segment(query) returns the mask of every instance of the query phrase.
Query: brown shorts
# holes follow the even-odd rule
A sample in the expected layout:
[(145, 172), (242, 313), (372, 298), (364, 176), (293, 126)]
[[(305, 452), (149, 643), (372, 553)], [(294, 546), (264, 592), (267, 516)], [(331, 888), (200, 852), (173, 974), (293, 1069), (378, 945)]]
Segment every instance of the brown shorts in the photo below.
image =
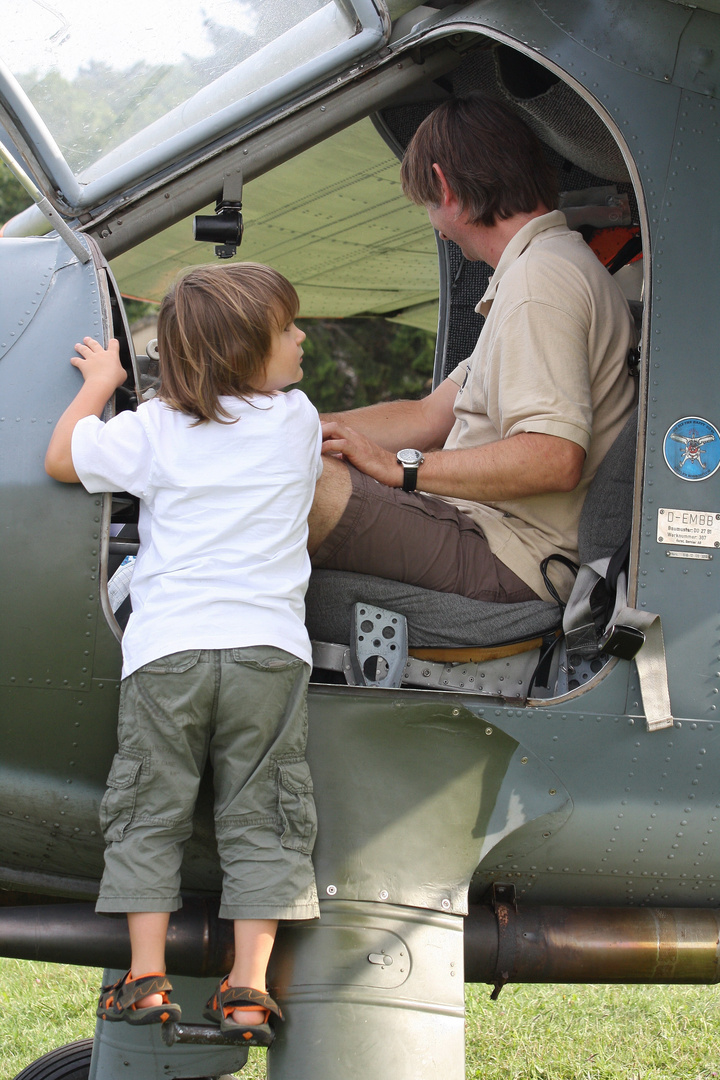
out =
[(350, 466), (352, 492), (346, 508), (336, 527), (321, 545), (312, 560), (314, 566), (363, 573), (490, 602), (513, 603), (539, 599), (537, 594), (491, 552), (482, 529), (468, 516), (451, 504), (424, 494), (385, 486)]

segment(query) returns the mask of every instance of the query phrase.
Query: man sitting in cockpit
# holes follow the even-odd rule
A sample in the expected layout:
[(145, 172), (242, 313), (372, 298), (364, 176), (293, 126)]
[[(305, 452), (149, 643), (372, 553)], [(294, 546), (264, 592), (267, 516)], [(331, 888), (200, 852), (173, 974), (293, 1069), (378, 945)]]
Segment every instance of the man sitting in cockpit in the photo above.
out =
[[(634, 324), (622, 292), (579, 234), (570, 230), (557, 205), (557, 184), (538, 139), (514, 113), (497, 101), (474, 95), (444, 102), (419, 127), (406, 152), (401, 175), (405, 195), (425, 208), (440, 237), (458, 244), (467, 260), (484, 260), (495, 272), (476, 310), (487, 318), (474, 351), (425, 400), (384, 403), (326, 417), (323, 425), (325, 464), (310, 518), (310, 551), (314, 566), (360, 572), (496, 603), (550, 598), (539, 564), (554, 553), (577, 562), (578, 521), (587, 489), (599, 465), (633, 408), (635, 393), (626, 358), (635, 341)], [(549, 573), (561, 598), (568, 597), (573, 573), (556, 561)]]

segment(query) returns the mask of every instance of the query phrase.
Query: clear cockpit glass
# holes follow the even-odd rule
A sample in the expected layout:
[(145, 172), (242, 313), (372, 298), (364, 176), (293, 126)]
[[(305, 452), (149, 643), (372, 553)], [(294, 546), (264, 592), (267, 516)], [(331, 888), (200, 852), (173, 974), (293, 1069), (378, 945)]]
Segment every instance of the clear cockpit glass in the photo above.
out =
[[(87, 186), (119, 169), (118, 183), (132, 182), (126, 164), (137, 161), (136, 178), (150, 175), (169, 160), (175, 161), (253, 116), (286, 100), (345, 60), (348, 48), (367, 26), (362, 9), (378, 14), (365, 0), (203, 0), (109, 0), (89, 5), (86, 0), (5, 0), (0, 48), (0, 102), (13, 122), (5, 126), (19, 132), (50, 184), (70, 207), (87, 203)], [(104, 184), (100, 196), (119, 186)]]

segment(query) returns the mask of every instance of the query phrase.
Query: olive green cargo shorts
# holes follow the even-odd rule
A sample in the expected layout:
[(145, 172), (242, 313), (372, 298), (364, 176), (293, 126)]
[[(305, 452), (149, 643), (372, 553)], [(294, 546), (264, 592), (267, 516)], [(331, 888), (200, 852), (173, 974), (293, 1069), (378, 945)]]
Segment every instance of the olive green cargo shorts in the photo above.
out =
[(220, 916), (229, 919), (304, 919), (318, 916), (317, 894), (311, 856), (316, 834), (316, 818), (311, 779), (306, 761), (308, 666), (300, 659), (276, 647), (260, 646), (246, 648), (179, 652), (151, 662), (122, 681), (117, 746), (100, 811), (101, 826), (107, 843), (97, 912), (173, 911), (181, 907), (180, 876), (183, 848), (192, 831), (193, 813), (207, 758), (213, 767), (215, 831), (223, 876)]

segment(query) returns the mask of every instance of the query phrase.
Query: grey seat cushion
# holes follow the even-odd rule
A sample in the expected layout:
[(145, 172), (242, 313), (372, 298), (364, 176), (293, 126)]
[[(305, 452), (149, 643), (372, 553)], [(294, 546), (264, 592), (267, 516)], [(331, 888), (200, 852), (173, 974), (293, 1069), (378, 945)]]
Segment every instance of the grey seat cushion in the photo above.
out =
[(405, 615), (408, 621), (408, 642), (411, 647), (462, 647), (470, 645), (486, 646), (525, 639), (545, 633), (560, 625), (561, 618), (557, 605), (539, 600), (521, 604), (501, 604), (487, 603), (452, 594), (430, 591), (415, 586), (362, 574), (320, 569), (312, 572), (306, 600), (306, 622), (311, 639), (349, 645), (354, 604), (360, 601)]

